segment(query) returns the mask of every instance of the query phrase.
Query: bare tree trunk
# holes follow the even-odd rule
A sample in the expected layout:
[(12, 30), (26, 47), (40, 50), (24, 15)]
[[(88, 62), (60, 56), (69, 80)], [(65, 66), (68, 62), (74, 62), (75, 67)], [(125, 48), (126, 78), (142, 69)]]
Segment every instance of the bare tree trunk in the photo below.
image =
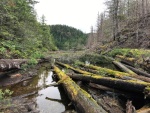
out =
[(119, 29), (118, 22), (118, 14), (119, 4), (119, 0), (114, 0), (114, 23), (115, 21), (114, 26), (115, 24), (114, 29), (114, 40), (116, 40), (116, 35), (118, 32), (118, 27)]
[(145, 14), (145, 0), (142, 0), (142, 15), (144, 18)]

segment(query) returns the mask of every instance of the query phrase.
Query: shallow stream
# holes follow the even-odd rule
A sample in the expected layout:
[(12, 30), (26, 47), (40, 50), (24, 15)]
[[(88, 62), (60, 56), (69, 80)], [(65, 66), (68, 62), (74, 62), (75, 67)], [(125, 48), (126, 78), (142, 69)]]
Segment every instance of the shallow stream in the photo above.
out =
[(20, 83), (13, 86), (12, 85), (10, 90), (14, 91), (13, 96), (18, 96), (29, 93), (36, 91), (38, 92), (34, 95), (27, 98), (31, 99), (31, 98), (35, 100), (36, 104), (36, 110), (37, 108), (40, 112), (41, 113), (61, 113), (71, 108), (68, 105), (70, 102), (66, 95), (66, 94), (61, 86), (53, 86), (45, 88), (43, 87), (46, 85), (51, 84), (56, 82), (53, 79), (53, 74), (52, 70), (47, 68), (44, 66), (39, 70), (39, 74), (36, 76), (31, 80), (29, 80), (29, 83), (25, 86), (21, 85), (24, 83)]

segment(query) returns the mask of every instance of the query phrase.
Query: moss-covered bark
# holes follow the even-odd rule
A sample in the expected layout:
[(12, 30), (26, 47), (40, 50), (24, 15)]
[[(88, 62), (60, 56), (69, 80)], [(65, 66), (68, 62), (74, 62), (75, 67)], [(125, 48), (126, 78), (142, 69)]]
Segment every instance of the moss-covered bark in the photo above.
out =
[(87, 68), (93, 69), (99, 71), (100, 75), (102, 73), (103, 74), (104, 73), (108, 75), (106, 76), (114, 76), (115, 78), (119, 78), (127, 80), (138, 80), (134, 78), (131, 77), (133, 76), (127, 73), (117, 71), (105, 68), (97, 66), (92, 65), (90, 64), (91, 65), (86, 65), (82, 63), (79, 63), (79, 65), (80, 65)]
[(122, 56), (123, 55), (116, 55), (116, 57), (121, 59), (124, 60), (134, 63), (136, 60), (135, 58)]
[(150, 74), (143, 71), (135, 68), (131, 66), (124, 64), (125, 66), (133, 71), (138, 74), (141, 75), (148, 77), (150, 77)]
[(130, 73), (128, 74), (135, 76), (133, 75), (137, 75), (137, 74), (133, 72), (133, 71), (129, 69), (121, 63), (117, 61), (113, 61), (113, 63), (117, 66), (123, 71), (127, 73)]
[(123, 71), (124, 71), (129, 74), (131, 75), (129, 76), (133, 76), (132, 77), (146, 82), (150, 82), (150, 78), (142, 76), (140, 76), (125, 66), (121, 63), (117, 61), (113, 61), (113, 63), (117, 66)]
[[(141, 80), (146, 82), (150, 82), (150, 78), (142, 76), (140, 76), (135, 73), (129, 69), (124, 66), (120, 66), (120, 68), (124, 68), (123, 69), (128, 71), (124, 72), (116, 71), (110, 69), (104, 68), (97, 66), (91, 65), (93, 64), (88, 65), (82, 64), (84, 63), (80, 63), (78, 64), (87, 68), (98, 70), (100, 72), (105, 73), (105, 74), (114, 76), (114, 77), (123, 79), (128, 80)], [(121, 64), (117, 62), (118, 61), (112, 61), (116, 63), (117, 64)]]
[[(58, 64), (65, 67), (73, 70), (78, 73), (82, 73), (77, 75), (75, 74), (68, 75), (71, 77), (79, 80), (91, 82), (106, 86), (113, 88), (129, 91), (134, 92), (138, 92), (142, 93), (144, 92), (146, 97), (150, 97), (150, 83), (142, 81), (136, 80), (122, 80), (115, 78), (106, 77), (94, 74), (84, 71), (80, 70), (81, 69), (76, 69), (66, 64), (61, 63), (59, 62), (55, 62)], [(81, 75), (82, 74), (84, 75)]]
[(127, 91), (141, 93), (141, 94), (146, 91), (147, 91), (146, 93), (146, 97), (149, 91), (150, 91), (148, 87), (150, 86), (150, 83), (140, 81), (126, 80), (122, 80), (114, 78), (106, 77), (96, 76), (86, 75), (82, 74), (84, 75), (78, 74), (72, 74), (68, 76), (70, 76), (70, 77), (78, 80), (90, 82), (102, 85), (113, 88), (124, 91)]
[(103, 108), (99, 106), (95, 100), (89, 95), (91, 94), (89, 94), (78, 86), (71, 78), (61, 71), (58, 67), (54, 66), (54, 70), (56, 73), (58, 77), (61, 81), (61, 82), (67, 93), (71, 101), (72, 101), (76, 108), (79, 113), (106, 113), (106, 112)]

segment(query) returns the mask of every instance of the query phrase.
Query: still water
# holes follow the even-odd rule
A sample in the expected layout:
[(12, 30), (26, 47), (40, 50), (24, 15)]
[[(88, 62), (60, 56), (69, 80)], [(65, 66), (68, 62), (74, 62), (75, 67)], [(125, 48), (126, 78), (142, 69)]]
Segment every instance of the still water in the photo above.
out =
[(33, 91), (37, 91), (37, 94), (29, 98), (34, 98), (34, 99), (37, 105), (36, 107), (40, 112), (41, 113), (61, 113), (65, 111), (70, 109), (72, 107), (68, 107), (68, 105), (70, 102), (68, 98), (67, 99), (67, 95), (64, 91), (62, 87), (63, 86), (53, 86), (45, 88), (43, 87), (46, 85), (52, 84), (55, 83), (52, 76), (53, 76), (53, 71), (52, 73), (51, 69), (49, 69), (43, 68), (39, 70), (39, 74), (32, 79), (27, 86), (22, 86), (22, 83), (18, 84), (14, 86), (13, 86), (11, 90), (15, 91), (14, 92), (13, 96), (17, 96), (33, 92)]

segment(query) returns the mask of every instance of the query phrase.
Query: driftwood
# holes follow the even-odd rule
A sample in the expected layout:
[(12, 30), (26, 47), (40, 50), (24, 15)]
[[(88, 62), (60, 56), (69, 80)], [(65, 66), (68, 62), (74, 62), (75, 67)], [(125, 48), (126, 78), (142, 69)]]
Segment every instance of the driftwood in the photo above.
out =
[(62, 84), (66, 91), (71, 101), (72, 101), (76, 108), (78, 112), (83, 113), (106, 113), (106, 112), (103, 108), (99, 106), (95, 100), (85, 91), (80, 88), (71, 78), (64, 73), (58, 68), (55, 66), (54, 65), (54, 70), (60, 80), (62, 80), (61, 84)]
[(137, 78), (138, 79), (146, 82), (150, 82), (150, 78), (142, 76), (137, 75), (136, 73), (129, 69), (124, 65), (121, 63), (117, 61), (114, 61), (112, 62), (122, 70), (130, 74), (133, 78)]

